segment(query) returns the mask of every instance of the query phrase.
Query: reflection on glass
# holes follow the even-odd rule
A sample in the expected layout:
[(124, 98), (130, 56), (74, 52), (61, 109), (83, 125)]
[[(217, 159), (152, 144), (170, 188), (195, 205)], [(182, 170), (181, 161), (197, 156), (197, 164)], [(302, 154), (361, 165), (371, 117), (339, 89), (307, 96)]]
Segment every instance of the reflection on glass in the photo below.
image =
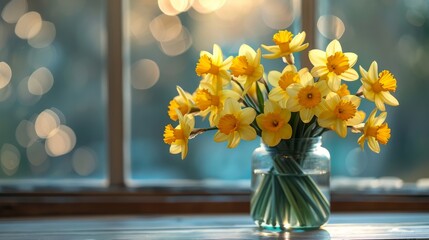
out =
[(11, 0), (0, 2), (0, 110), (2, 117), (0, 125), (0, 184), (5, 186), (62, 185), (69, 183), (75, 185), (106, 185), (106, 112), (104, 87), (106, 71), (105, 27), (105, 1), (97, 0), (57, 1), (39, 0)]
[[(225, 187), (225, 183), (229, 183), (233, 186), (250, 186), (250, 158), (254, 148), (260, 144), (256, 141), (249, 142), (241, 141), (239, 149), (227, 149), (225, 144), (215, 144), (211, 133), (201, 135), (190, 143), (187, 159), (181, 162), (180, 156), (167, 153), (169, 146), (163, 143), (162, 133), (166, 124), (170, 122), (167, 112), (168, 103), (177, 95), (176, 84), (187, 90), (195, 89), (200, 80), (195, 73), (195, 67), (201, 50), (212, 51), (214, 43), (218, 43), (226, 57), (237, 53), (241, 44), (245, 43), (256, 49), (262, 43), (271, 43), (273, 33), (280, 29), (287, 28), (296, 33), (299, 29), (300, 0), (258, 0), (254, 1), (240, 0), (196, 0), (184, 1), (164, 0), (154, 1), (130, 0), (125, 2), (124, 26), (125, 30), (125, 81), (128, 111), (126, 115), (128, 120), (126, 129), (130, 163), (126, 165), (128, 183), (138, 185), (152, 184), (169, 186), (200, 185)], [(282, 67), (281, 63), (267, 60), (265, 72)]]

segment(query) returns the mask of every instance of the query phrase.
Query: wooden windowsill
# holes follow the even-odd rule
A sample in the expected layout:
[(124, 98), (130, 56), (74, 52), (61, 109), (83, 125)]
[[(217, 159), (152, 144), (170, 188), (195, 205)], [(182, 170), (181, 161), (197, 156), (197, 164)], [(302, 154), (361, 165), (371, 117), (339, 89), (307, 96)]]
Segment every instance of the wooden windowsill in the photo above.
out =
[[(123, 214), (186, 214), (205, 213), (209, 214), (220, 213), (249, 213), (249, 207), (250, 193), (245, 191), (239, 192), (228, 192), (216, 191), (212, 192), (194, 191), (148, 190), (107, 190), (103, 191), (63, 192), (0, 192), (0, 217), (29, 216), (83, 215), (94, 214), (98, 215)], [(429, 195), (369, 194), (340, 194), (332, 193), (331, 198), (331, 208), (333, 212), (363, 211), (380, 212), (419, 212), (424, 211), (429, 213)]]
[(333, 213), (328, 224), (317, 230), (302, 232), (271, 232), (257, 228), (248, 214), (233, 215), (229, 214), (205, 215), (178, 215), (150, 216), (144, 215), (134, 216), (62, 217), (48, 217), (9, 219), (0, 219), (0, 239), (62, 239), (66, 240), (73, 239), (173, 239), (321, 239), (420, 239), (429, 237), (429, 213)]

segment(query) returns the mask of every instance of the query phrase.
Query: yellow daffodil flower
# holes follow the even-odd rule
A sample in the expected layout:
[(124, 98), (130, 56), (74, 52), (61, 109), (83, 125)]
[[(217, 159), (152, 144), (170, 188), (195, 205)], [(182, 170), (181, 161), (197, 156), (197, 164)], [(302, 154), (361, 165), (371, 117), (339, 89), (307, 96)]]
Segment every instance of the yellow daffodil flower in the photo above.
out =
[(233, 59), (232, 57), (228, 57), (227, 59), (223, 60), (223, 54), (221, 49), (218, 45), (214, 44), (213, 49), (213, 54), (206, 51), (201, 51), (199, 60), (196, 66), (195, 70), (198, 76), (202, 76), (204, 80), (212, 84), (216, 87), (216, 91), (221, 91), (223, 84), (229, 83), (231, 77), (228, 71)]
[(174, 99), (170, 101), (168, 108), (168, 114), (171, 120), (176, 121), (178, 120), (178, 116), (176, 110), (177, 109), (181, 112), (182, 116), (190, 112), (193, 106), (193, 102), (191, 101), (192, 97), (192, 95), (184, 91), (181, 87), (177, 86), (177, 90), (179, 94), (179, 95), (173, 98)]
[(264, 54), (263, 57), (269, 59), (274, 59), (283, 57), (288, 58), (292, 53), (301, 51), (307, 48), (309, 44), (307, 43), (303, 44), (306, 34), (304, 31), (298, 34), (294, 37), (292, 33), (286, 30), (282, 30), (274, 34), (273, 41), (276, 45), (266, 46), (268, 45), (260, 45), (266, 50), (272, 53), (268, 54)]
[(228, 141), (227, 148), (234, 148), (240, 143), (240, 139), (247, 140), (252, 140), (256, 138), (256, 132), (254, 128), (249, 125), (254, 121), (256, 114), (255, 110), (249, 107), (241, 109), (239, 102), (233, 99), (227, 99), (223, 110), (220, 115), (219, 119), (216, 125), (218, 129), (214, 137), (214, 142), (219, 142)]
[(183, 160), (186, 156), (188, 151), (188, 143), (189, 137), (194, 129), (195, 121), (192, 115), (182, 115), (178, 109), (177, 114), (179, 119), (179, 123), (177, 127), (173, 128), (172, 124), (168, 124), (165, 128), (164, 133), (164, 142), (170, 145), (170, 154), (177, 154), (181, 153), (181, 157)]
[(357, 140), (363, 150), (365, 141), (368, 140), (368, 145), (371, 150), (377, 153), (380, 153), (380, 148), (379, 143), (383, 144), (387, 144), (390, 138), (390, 133), (391, 131), (387, 123), (384, 122), (387, 116), (387, 112), (383, 112), (376, 118), (377, 109), (374, 109), (370, 115), (369, 118), (365, 124), (363, 131), (363, 135)]
[(212, 85), (205, 82), (201, 82), (199, 87), (196, 91), (194, 95), (194, 100), (196, 105), (200, 110), (199, 116), (206, 117), (210, 113), (209, 121), (211, 127), (215, 126), (219, 116), (220, 111), (222, 110), (226, 99), (231, 98), (237, 101), (240, 99), (240, 95), (236, 92), (232, 90), (222, 90), (217, 93)]
[(264, 105), (264, 113), (257, 116), (256, 119), (258, 126), (261, 128), (262, 132), (261, 136), (264, 143), (271, 147), (276, 146), (283, 139), (289, 139), (292, 135), (292, 128), (288, 123), (292, 114), (287, 110), (281, 108), (277, 103), (267, 100)]
[(306, 72), (300, 76), (300, 83), (294, 83), (289, 86), (286, 90), (290, 97), (287, 103), (287, 108), (292, 112), (299, 112), (301, 120), (305, 123), (310, 122), (313, 117), (318, 115), (321, 110), (321, 104), (324, 96), (328, 94), (329, 90), (326, 84), (326, 81), (319, 81), (315, 83), (313, 78), (310, 73)]
[(294, 65), (287, 65), (281, 73), (277, 71), (270, 71), (268, 75), (268, 81), (273, 87), (269, 94), (269, 99), (276, 102), (283, 108), (287, 108), (287, 102), (289, 98), (289, 95), (286, 90), (291, 84), (296, 83), (300, 83), (300, 77), (308, 71), (306, 68), (302, 69), (298, 72)]
[(358, 73), (352, 68), (355, 64), (357, 60), (357, 54), (349, 52), (343, 53), (342, 48), (338, 40), (332, 40), (328, 45), (325, 52), (321, 50), (315, 49), (309, 51), (309, 58), (311, 62), (314, 66), (311, 71), (311, 72), (314, 77), (319, 77), (322, 79), (327, 80), (328, 86), (332, 91), (337, 91), (340, 87), (341, 83), (341, 79), (347, 81), (353, 81), (359, 79)]
[(364, 96), (369, 100), (374, 102), (377, 108), (381, 111), (385, 111), (385, 104), (393, 106), (398, 106), (399, 104), (398, 100), (393, 96), (392, 96), (390, 92), (396, 92), (396, 79), (389, 71), (385, 70), (379, 73), (378, 72), (378, 67), (377, 62), (373, 61), (369, 68), (368, 73), (360, 66), (360, 71), (362, 76), (363, 92)]
[(365, 117), (365, 113), (362, 111), (358, 111), (358, 107), (360, 106), (361, 99), (358, 97), (353, 95), (349, 95), (341, 97), (336, 93), (332, 92), (327, 95), (323, 105), (323, 109), (318, 118), (318, 124), (322, 127), (334, 130), (339, 136), (344, 137), (347, 135), (347, 126), (354, 126), (362, 123)]
[(230, 67), (231, 73), (240, 83), (244, 84), (244, 88), (243, 95), (247, 93), (247, 92), (255, 82), (259, 80), (263, 75), (264, 70), (263, 66), (260, 62), (261, 58), (261, 51), (259, 48), (256, 52), (249, 46), (243, 43), (239, 50), (239, 56), (234, 58)]

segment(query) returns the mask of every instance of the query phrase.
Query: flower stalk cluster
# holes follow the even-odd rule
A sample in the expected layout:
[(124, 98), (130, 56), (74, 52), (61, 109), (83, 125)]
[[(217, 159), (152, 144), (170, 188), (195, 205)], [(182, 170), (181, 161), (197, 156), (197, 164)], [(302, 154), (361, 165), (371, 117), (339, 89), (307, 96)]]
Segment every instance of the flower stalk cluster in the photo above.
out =
[[(387, 70), (379, 72), (377, 62), (373, 61), (368, 70), (359, 65), (360, 76), (354, 68), (358, 58), (357, 54), (343, 51), (339, 40), (333, 40), (327, 45), (326, 50), (313, 49), (307, 54), (313, 67), (299, 69), (294, 62), (294, 53), (302, 51), (309, 46), (305, 42), (305, 31), (295, 36), (286, 29), (273, 34), (274, 45), (260, 45), (270, 53), (262, 54), (259, 48), (255, 50), (246, 44), (241, 45), (237, 55), (225, 58), (220, 47), (215, 44), (212, 53), (203, 50), (194, 70), (200, 78), (199, 86), (191, 94), (177, 86), (178, 95), (171, 100), (167, 111), (172, 121), (178, 121), (177, 127), (169, 125), (165, 127), (164, 142), (170, 145), (170, 153), (175, 154), (181, 153), (183, 160), (187, 155), (189, 139), (210, 130), (215, 131), (214, 142), (227, 142), (227, 148), (236, 148), (241, 140), (252, 141), (259, 135), (265, 144), (271, 147), (278, 145), (281, 141), (293, 138), (316, 137), (327, 131), (334, 131), (341, 137), (346, 137), (349, 129), (354, 133), (362, 134), (358, 142), (363, 149), (366, 141), (371, 150), (378, 153), (380, 149), (379, 144), (386, 144), (390, 138), (390, 129), (385, 121), (387, 114), (385, 105), (398, 106), (400, 102), (391, 94), (396, 91), (396, 80), (392, 73)], [(280, 71), (270, 71), (266, 76), (261, 58), (272, 59), (282, 59), (286, 66)], [(373, 102), (375, 107), (365, 122), (366, 113), (359, 109), (362, 99)], [(195, 117), (208, 118), (209, 128), (195, 128)], [(358, 93), (350, 94), (348, 84), (359, 79), (362, 85)], [(377, 110), (382, 111), (377, 117)]]

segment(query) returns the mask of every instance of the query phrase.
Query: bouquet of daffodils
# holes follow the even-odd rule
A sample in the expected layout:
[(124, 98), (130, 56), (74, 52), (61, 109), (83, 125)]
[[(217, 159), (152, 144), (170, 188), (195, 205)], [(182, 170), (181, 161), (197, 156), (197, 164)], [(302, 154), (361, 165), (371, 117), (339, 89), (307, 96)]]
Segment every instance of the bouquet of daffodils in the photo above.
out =
[[(355, 53), (344, 52), (338, 40), (334, 40), (328, 44), (326, 51), (315, 49), (309, 51), (309, 59), (313, 66), (310, 71), (307, 67), (298, 69), (294, 62), (294, 53), (302, 51), (309, 46), (305, 41), (305, 31), (294, 36), (287, 30), (275, 33), (273, 37), (274, 46), (260, 45), (269, 53), (262, 55), (260, 48), (256, 50), (244, 44), (240, 47), (238, 56), (225, 59), (219, 46), (214, 45), (213, 53), (202, 51), (195, 70), (201, 79), (198, 87), (192, 94), (177, 86), (178, 95), (171, 100), (168, 109), (168, 114), (173, 121), (178, 121), (177, 126), (167, 125), (164, 132), (164, 142), (170, 145), (170, 154), (181, 154), (182, 160), (186, 157), (188, 150), (188, 141), (198, 135), (210, 130), (215, 131), (214, 142), (227, 142), (227, 148), (235, 148), (243, 140), (253, 140), (259, 135), (266, 146), (280, 149), (285, 147), (299, 152), (306, 146), (296, 146), (291, 139), (305, 139), (317, 137), (330, 130), (334, 131), (341, 137), (346, 137), (349, 128), (353, 133), (363, 134), (357, 141), (363, 149), (366, 140), (371, 151), (379, 153), (381, 144), (386, 144), (390, 137), (390, 130), (385, 120), (387, 115), (385, 105), (396, 106), (400, 104), (391, 93), (396, 91), (396, 78), (387, 70), (379, 71), (375, 60), (367, 69), (359, 67), (362, 85), (355, 94), (351, 94), (346, 83), (358, 80), (359, 76), (354, 67), (358, 58)], [(300, 159), (286, 161), (278, 156), (272, 156), (273, 165), (261, 178), (259, 185), (255, 187), (251, 202), (251, 214), (258, 225), (278, 226), (284, 229), (294, 227), (301, 228), (318, 227), (327, 221), (329, 214), (329, 202), (310, 175), (306, 174), (300, 167)], [(286, 66), (280, 71), (271, 71), (265, 77), (261, 57), (268, 59), (281, 58)], [(365, 122), (366, 113), (358, 109), (363, 98), (375, 103), (375, 107)], [(195, 128), (195, 115), (209, 120), (209, 128)], [(382, 111), (377, 116), (377, 110)]]
[[(181, 154), (182, 160), (186, 157), (188, 150), (188, 141), (198, 135), (210, 130), (216, 131), (214, 138), (215, 142), (227, 141), (227, 148), (235, 148), (243, 140), (252, 141), (259, 135), (262, 139), (263, 143), (271, 147), (278, 145), (281, 141), (293, 138), (302, 138), (317, 137), (329, 130), (335, 131), (341, 137), (346, 137), (349, 128), (354, 133), (362, 133), (358, 142), (363, 149), (366, 140), (371, 150), (378, 153), (380, 149), (379, 143), (386, 144), (390, 137), (390, 130), (385, 120), (387, 115), (385, 105), (398, 106), (398, 101), (391, 93), (396, 91), (396, 79), (388, 70), (378, 71), (377, 61), (372, 62), (368, 70), (360, 66), (361, 80), (362, 85), (356, 94), (351, 94), (346, 83), (358, 80), (359, 76), (354, 67), (358, 58), (355, 53), (343, 52), (342, 47), (338, 40), (334, 40), (328, 44), (326, 51), (315, 49), (309, 51), (309, 59), (313, 66), (310, 71), (307, 67), (298, 69), (294, 62), (294, 53), (302, 51), (309, 46), (305, 42), (305, 31), (294, 36), (287, 29), (273, 34), (274, 45), (260, 45), (269, 53), (262, 55), (260, 49), (255, 50), (245, 44), (240, 47), (238, 56), (225, 58), (220, 47), (214, 44), (213, 53), (202, 50), (195, 71), (201, 80), (198, 87), (192, 94), (177, 86), (178, 95), (171, 100), (168, 109), (168, 114), (171, 119), (179, 122), (175, 128), (170, 123), (164, 129), (164, 142), (170, 145), (170, 154)], [(270, 71), (266, 79), (260, 57), (268, 59), (282, 59), (286, 66), (280, 71)], [(375, 103), (375, 108), (364, 123), (366, 113), (358, 109), (363, 98)], [(195, 115), (208, 120), (210, 127), (195, 128)], [(381, 111), (378, 116), (377, 109)]]

